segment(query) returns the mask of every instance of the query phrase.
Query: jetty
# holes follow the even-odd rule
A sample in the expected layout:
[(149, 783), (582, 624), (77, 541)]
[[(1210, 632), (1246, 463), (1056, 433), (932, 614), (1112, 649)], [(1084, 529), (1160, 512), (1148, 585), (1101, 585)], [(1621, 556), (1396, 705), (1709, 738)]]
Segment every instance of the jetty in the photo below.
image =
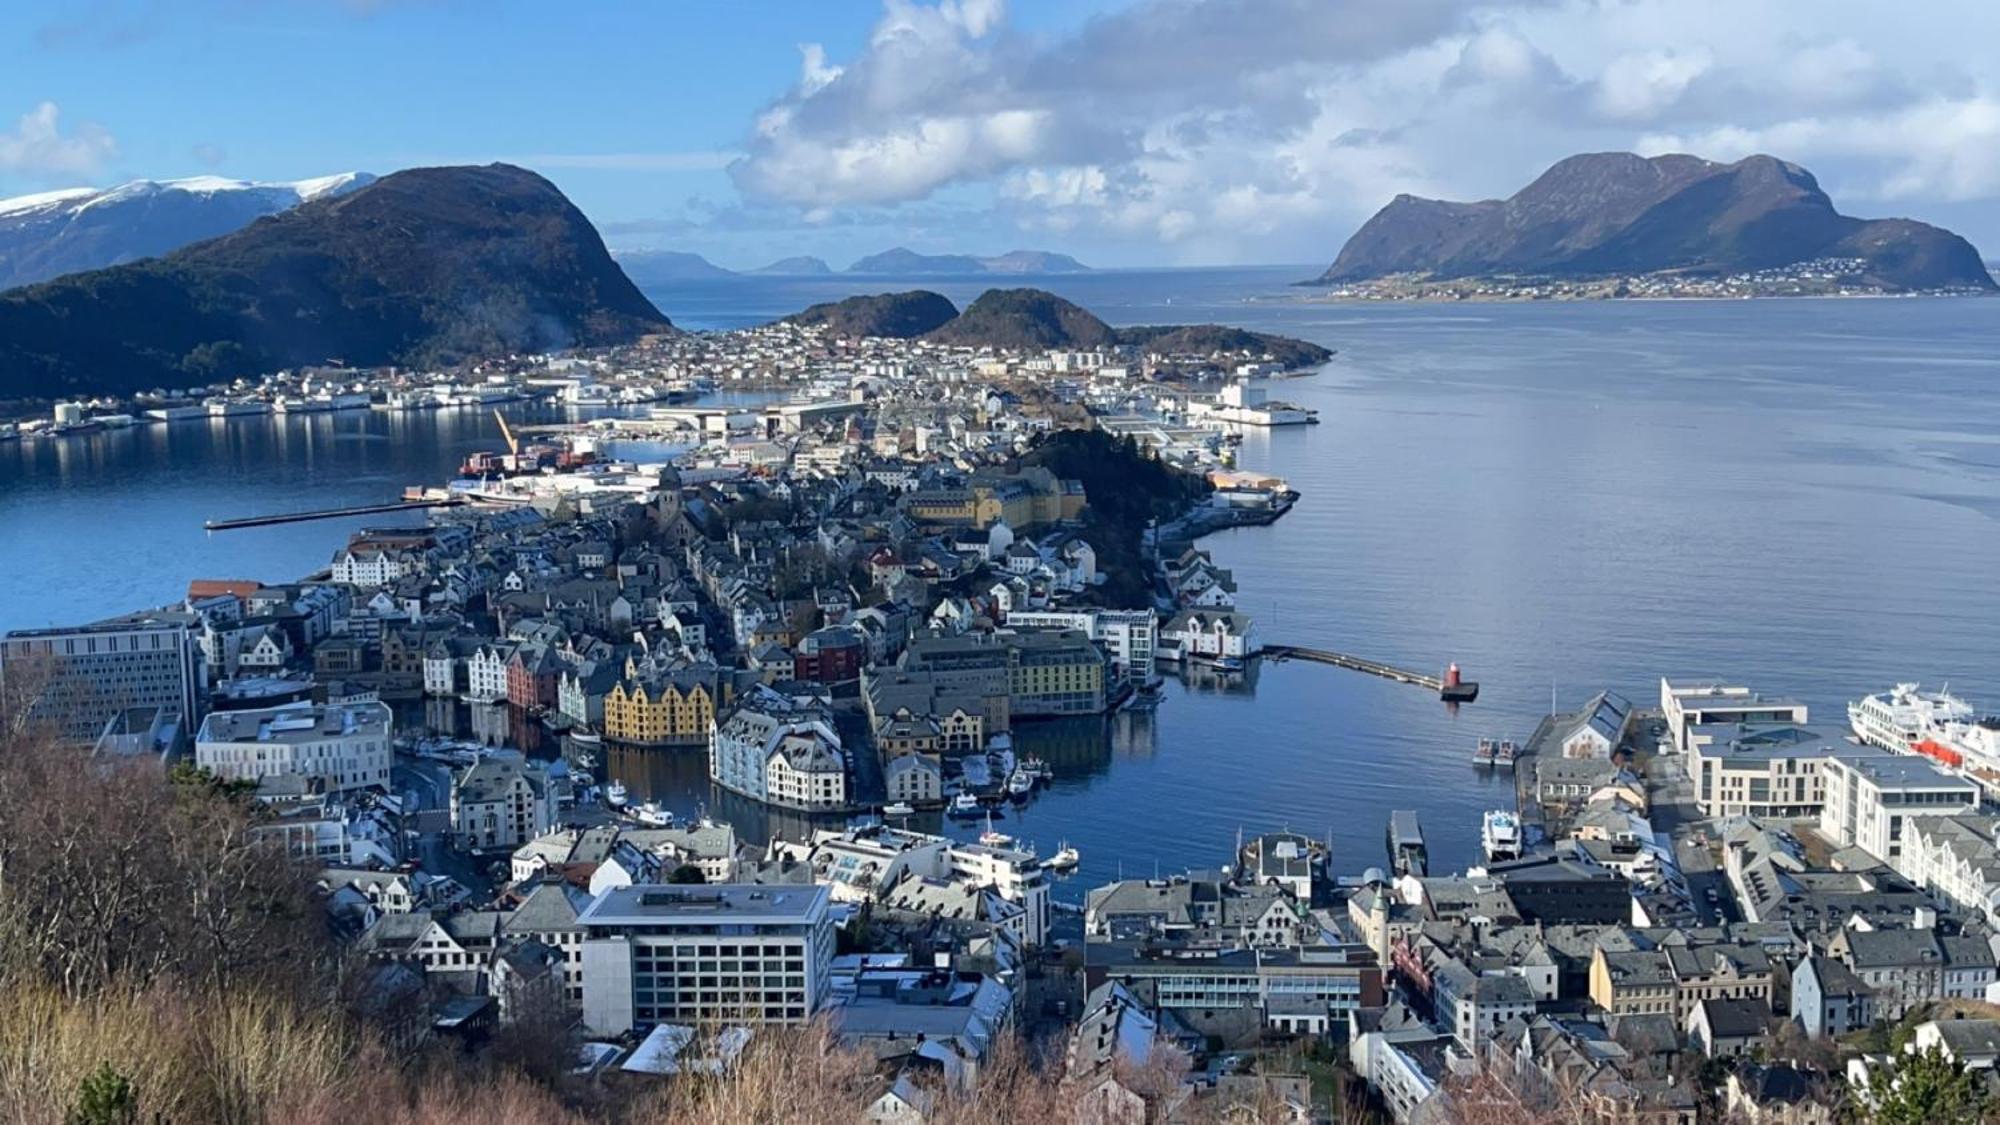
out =
[(1478, 683), (1460, 680), (1457, 664), (1450, 665), (1443, 677), (1428, 675), (1359, 656), (1323, 649), (1283, 644), (1266, 644), (1253, 655), (1276, 661), (1298, 659), (1356, 671), (1386, 679), (1427, 688), (1449, 702), (1471, 702), (1477, 698)]
[(221, 531), (345, 517), (463, 506), (468, 502), (459, 498), (439, 498), (435, 499), (405, 500), (380, 504), (219, 520), (206, 520), (203, 527), (208, 531)]

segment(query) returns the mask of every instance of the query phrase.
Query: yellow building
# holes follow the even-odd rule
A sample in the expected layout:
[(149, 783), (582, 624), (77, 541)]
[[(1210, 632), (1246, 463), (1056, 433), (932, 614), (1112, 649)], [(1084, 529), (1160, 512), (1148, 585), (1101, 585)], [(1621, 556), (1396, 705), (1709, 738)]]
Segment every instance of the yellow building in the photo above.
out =
[(706, 744), (714, 721), (715, 703), (712, 688), (703, 680), (665, 680), (649, 683), (629, 677), (614, 685), (604, 699), (604, 735), (615, 741), (638, 744)]

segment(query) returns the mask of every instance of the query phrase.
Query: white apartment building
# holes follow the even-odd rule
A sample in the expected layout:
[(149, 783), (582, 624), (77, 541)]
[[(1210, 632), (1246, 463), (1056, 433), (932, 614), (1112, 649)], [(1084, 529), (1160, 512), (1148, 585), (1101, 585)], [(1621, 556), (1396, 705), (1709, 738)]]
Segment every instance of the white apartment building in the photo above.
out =
[(334, 558), (330, 573), (332, 581), (355, 586), (369, 588), (391, 585), (411, 573), (412, 568), (403, 554), (374, 550), (351, 551), (343, 549)]
[(1015, 849), (962, 844), (943, 836), (885, 827), (867, 827), (842, 831), (822, 830), (805, 844), (774, 839), (770, 847), (772, 858), (790, 858), (810, 865), (817, 883), (829, 887), (836, 901), (857, 903), (879, 899), (908, 876), (989, 890), (1022, 908), (1018, 935), (1026, 945), (1035, 946), (1046, 942), (1052, 914), (1048, 873), (1033, 854)]
[(1820, 834), (1837, 847), (1858, 846), (1899, 871), (1905, 871), (1904, 848), (1908, 820), (1918, 817), (1947, 816), (1978, 811), (1981, 792), (1977, 782), (1949, 773), (1922, 756), (1889, 753), (1856, 747), (1854, 754), (1828, 759), (1822, 768), (1825, 794), (1819, 825)]
[(468, 677), (467, 698), (474, 702), (499, 702), (507, 697), (506, 667), (512, 652), (508, 646), (489, 644), (479, 646), (467, 661)]
[(1896, 869), (1920, 886), (1966, 910), (1984, 917), (1990, 925), (2000, 929), (2000, 820), (1985, 816), (1969, 815), (1909, 816), (1905, 821), (1902, 853)]
[(326, 793), (370, 788), (385, 789), (391, 784), (393, 721), (390, 706), (374, 701), (323, 705), (297, 704), (268, 709), (212, 712), (205, 719), (196, 738), (196, 764), (225, 780), (260, 782), (268, 778), (291, 777), (303, 779)]
[(620, 1035), (638, 1024), (668, 1022), (698, 1026), (738, 1023), (803, 1024), (826, 1000), (835, 941), (828, 889), (823, 886), (722, 885), (638, 885), (611, 889), (596, 897), (576, 919), (584, 933), (582, 961), (583, 1023), (592, 1034)]
[(1006, 615), (1006, 624), (1011, 628), (1069, 629), (1083, 632), (1106, 653), (1112, 663), (1111, 674), (1117, 679), (1142, 682), (1152, 677), (1159, 636), (1159, 620), (1152, 611), (1141, 609), (1090, 609), (1082, 610), (1017, 611)]

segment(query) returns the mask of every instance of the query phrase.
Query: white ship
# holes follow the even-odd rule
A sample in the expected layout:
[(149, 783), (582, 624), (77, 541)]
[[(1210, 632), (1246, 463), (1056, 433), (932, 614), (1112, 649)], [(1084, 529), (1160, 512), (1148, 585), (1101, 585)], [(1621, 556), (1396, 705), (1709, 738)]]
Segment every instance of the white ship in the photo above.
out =
[(628, 802), (628, 790), (621, 782), (614, 780), (604, 789), (604, 798), (607, 805), (614, 809), (622, 808)]
[(1485, 813), (1482, 831), (1482, 846), (1488, 863), (1507, 861), (1520, 858), (1522, 846), (1520, 824), (1515, 814), (1498, 810)]
[(1848, 716), (1852, 730), (1863, 742), (1893, 751), (1908, 752), (1919, 742), (1931, 737), (1936, 729), (1948, 724), (1971, 722), (1977, 715), (1970, 704), (1946, 691), (1922, 692), (1917, 683), (1899, 683), (1886, 694), (1871, 695), (1848, 705)]

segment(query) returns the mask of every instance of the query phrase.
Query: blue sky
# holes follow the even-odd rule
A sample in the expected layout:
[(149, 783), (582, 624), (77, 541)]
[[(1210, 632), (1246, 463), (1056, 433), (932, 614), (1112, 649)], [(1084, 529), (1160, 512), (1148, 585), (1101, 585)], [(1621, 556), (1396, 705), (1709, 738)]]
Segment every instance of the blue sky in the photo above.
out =
[(0, 42), (0, 196), (67, 186), (205, 174), (269, 180), (447, 162), (520, 161), (551, 177), (617, 245), (687, 249), (739, 268), (797, 252), (844, 262), (889, 245), (988, 253), (1026, 245), (1068, 251), (1099, 265), (1328, 260), (1357, 223), (1399, 191), (1454, 197), (1506, 195), (1560, 156), (1591, 149), (1684, 150), (1724, 160), (1764, 150), (1808, 165), (1845, 211), (1940, 221), (2000, 254), (2000, 82), (1982, 50), (2000, 30), (1996, 6), (1943, 0), (1913, 8), (1847, 0), (1618, 0), (1407, 0), (1103, 0), (1097, 3), (952, 0), (478, 2), (455, 0), (9, 0)]

